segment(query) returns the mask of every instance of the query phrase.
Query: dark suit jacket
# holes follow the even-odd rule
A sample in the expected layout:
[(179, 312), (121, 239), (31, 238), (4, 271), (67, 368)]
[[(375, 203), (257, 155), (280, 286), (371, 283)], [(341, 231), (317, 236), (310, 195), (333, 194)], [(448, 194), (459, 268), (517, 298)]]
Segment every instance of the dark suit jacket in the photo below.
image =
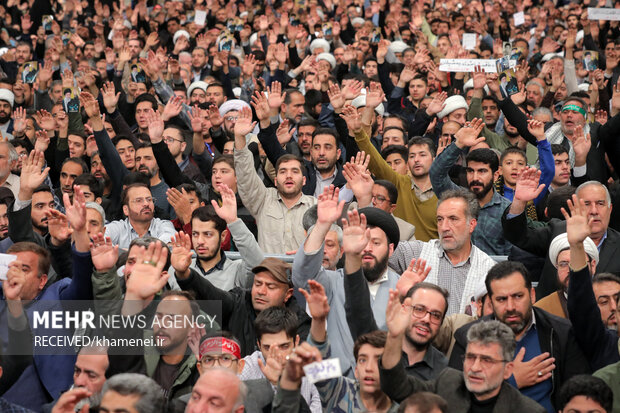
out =
[[(555, 407), (560, 387), (566, 380), (577, 374), (590, 374), (591, 370), (588, 362), (577, 342), (570, 321), (553, 315), (537, 307), (533, 307), (540, 344), (541, 352), (548, 352), (550, 356), (555, 358), (555, 368), (552, 375), (553, 387), (551, 395), (551, 400)], [(456, 369), (462, 370), (462, 360), (467, 344), (467, 332), (472, 325), (480, 321), (494, 319), (494, 316), (487, 316), (465, 325), (458, 329), (454, 334), (455, 342), (450, 359), (449, 366)]]
[[(435, 380), (425, 381), (407, 375), (401, 362), (393, 368), (388, 370), (380, 366), (380, 376), (381, 388), (391, 399), (400, 403), (407, 397), (415, 392), (428, 391), (435, 393), (442, 397), (447, 401), (449, 413), (469, 413), (471, 405), (471, 396), (466, 387), (462, 372), (451, 368), (444, 369)], [(498, 413), (521, 412), (534, 413), (542, 413), (547, 412), (543, 407), (531, 399), (523, 395), (516, 389), (506, 382), (503, 381), (493, 412)]]
[[(537, 299), (543, 298), (559, 289), (557, 278), (557, 270), (551, 263), (548, 256), (548, 252), (551, 242), (556, 236), (566, 232), (566, 222), (558, 219), (551, 219), (547, 226), (535, 229), (528, 227), (525, 212), (511, 219), (506, 218), (508, 208), (502, 218), (502, 224), (505, 236), (508, 241), (522, 249), (538, 256), (545, 258), (545, 263), (536, 292)], [(596, 273), (609, 272), (620, 275), (620, 261), (616, 258), (620, 256), (620, 232), (608, 227), (607, 236), (600, 251), (600, 257), (596, 267)]]

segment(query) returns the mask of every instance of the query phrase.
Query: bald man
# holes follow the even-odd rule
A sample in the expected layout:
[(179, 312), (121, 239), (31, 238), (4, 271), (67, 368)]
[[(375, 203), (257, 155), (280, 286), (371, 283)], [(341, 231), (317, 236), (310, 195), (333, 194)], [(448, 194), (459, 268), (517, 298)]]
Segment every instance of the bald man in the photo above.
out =
[(213, 405), (222, 406), (217, 411), (228, 413), (244, 413), (244, 401), (247, 391), (245, 384), (231, 371), (223, 368), (217, 367), (204, 372), (193, 387), (192, 394), (185, 411), (187, 413), (200, 413), (209, 411), (208, 407)]

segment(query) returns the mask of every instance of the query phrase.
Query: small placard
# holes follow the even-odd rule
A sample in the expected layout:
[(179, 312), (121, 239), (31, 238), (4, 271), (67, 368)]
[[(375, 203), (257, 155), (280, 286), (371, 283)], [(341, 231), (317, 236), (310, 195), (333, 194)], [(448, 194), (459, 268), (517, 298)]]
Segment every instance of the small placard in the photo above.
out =
[(204, 26), (206, 21), (207, 14), (206, 11), (200, 10), (196, 10), (195, 13), (195, 19), (194, 21), (196, 25), (200, 26)]
[(524, 16), (524, 12), (522, 11), (514, 14), (513, 13), (514, 25), (517, 27), (524, 24), (525, 21)]
[(588, 19), (593, 20), (603, 20), (616, 21), (620, 21), (620, 9), (610, 8), (588, 8)]
[(471, 50), (475, 49), (476, 45), (476, 39), (477, 41), (476, 33), (464, 33), (463, 36), (462, 45), (465, 50)]
[(9, 264), (17, 259), (17, 256), (15, 255), (6, 254), (0, 253), (0, 280), (7, 280), (7, 275), (9, 268)]
[(342, 376), (341, 368), (340, 363), (338, 358), (332, 358), (330, 359), (326, 359), (322, 361), (309, 364), (303, 367), (306, 376), (308, 380), (311, 384), (315, 384), (317, 382), (325, 380)]

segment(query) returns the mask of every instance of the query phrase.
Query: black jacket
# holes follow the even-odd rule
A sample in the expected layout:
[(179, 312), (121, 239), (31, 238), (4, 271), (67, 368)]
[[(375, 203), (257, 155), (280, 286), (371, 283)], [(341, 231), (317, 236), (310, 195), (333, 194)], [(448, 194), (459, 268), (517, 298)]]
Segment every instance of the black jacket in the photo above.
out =
[[(533, 307), (540, 344), (541, 352), (548, 352), (555, 360), (555, 368), (552, 375), (553, 386), (551, 396), (552, 403), (557, 407), (557, 399), (561, 385), (574, 375), (581, 374), (590, 374), (591, 368), (576, 340), (571, 324), (568, 320), (555, 316), (537, 307)], [(454, 334), (455, 342), (450, 359), (449, 366), (457, 369), (462, 370), (462, 360), (467, 344), (467, 332), (472, 325), (480, 321), (494, 319), (494, 316), (486, 316), (480, 319), (459, 328)]]
[[(557, 279), (557, 271), (550, 261), (548, 255), (549, 246), (555, 237), (566, 232), (566, 222), (558, 219), (551, 219), (545, 227), (533, 229), (527, 225), (525, 212), (511, 219), (505, 218), (509, 209), (507, 209), (502, 218), (502, 225), (506, 239), (516, 246), (537, 256), (545, 258), (545, 263), (536, 292), (536, 298), (540, 299), (560, 289)], [(607, 236), (600, 251), (600, 256), (596, 268), (596, 273), (609, 272), (620, 275), (620, 260), (616, 259), (620, 254), (620, 232), (608, 227)]]
[[(197, 300), (216, 302), (221, 306), (222, 321), (217, 320), (223, 329), (229, 331), (240, 341), (242, 357), (249, 355), (258, 350), (257, 339), (254, 328), (254, 322), (256, 318), (256, 312), (252, 306), (251, 290), (235, 288), (227, 292), (216, 287), (209, 281), (201, 276), (194, 270), (190, 268), (190, 276), (186, 279), (177, 279), (180, 289), (194, 291)], [(303, 308), (297, 305), (295, 298), (291, 297), (286, 304), (287, 308), (295, 312), (298, 318), (298, 334), (301, 340), (305, 341), (309, 333), (311, 320)], [(202, 309), (209, 314), (214, 314), (213, 309)]]

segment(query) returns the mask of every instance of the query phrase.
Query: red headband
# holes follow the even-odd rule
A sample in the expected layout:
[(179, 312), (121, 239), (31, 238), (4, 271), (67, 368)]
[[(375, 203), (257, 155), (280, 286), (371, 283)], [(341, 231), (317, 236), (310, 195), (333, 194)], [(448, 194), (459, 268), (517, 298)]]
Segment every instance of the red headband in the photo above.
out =
[(216, 352), (227, 353), (234, 355), (237, 359), (241, 358), (240, 346), (232, 340), (222, 337), (215, 337), (204, 340), (200, 345), (199, 354), (201, 359), (205, 354), (210, 353)]

